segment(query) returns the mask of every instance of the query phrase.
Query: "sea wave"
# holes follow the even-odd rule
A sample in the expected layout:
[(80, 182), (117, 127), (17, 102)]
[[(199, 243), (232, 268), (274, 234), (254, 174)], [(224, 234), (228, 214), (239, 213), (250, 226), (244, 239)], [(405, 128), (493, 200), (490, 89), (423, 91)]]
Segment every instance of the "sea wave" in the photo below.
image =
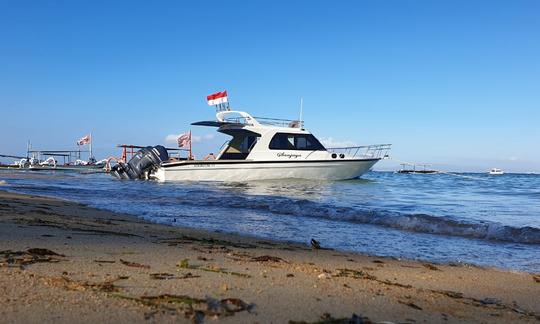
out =
[(310, 217), (382, 226), (400, 230), (429, 234), (455, 236), (485, 240), (529, 244), (540, 244), (540, 228), (528, 226), (516, 227), (494, 222), (471, 222), (445, 216), (438, 216), (423, 214), (410, 214), (377, 210), (372, 210), (343, 206), (337, 206), (305, 200), (292, 200), (287, 198), (271, 197), (246, 198), (239, 196), (226, 198), (222, 196), (214, 196), (199, 200), (185, 197), (178, 197), (178, 203), (186, 205), (194, 205), (235, 209), (244, 209), (270, 212), (276, 214), (306, 217)]
[[(118, 205), (118, 201), (103, 205), (106, 197), (95, 198), (100, 195), (109, 196), (110, 192), (106, 190), (100, 193), (94, 190), (74, 188), (72, 184), (69, 190), (60, 184), (43, 187), (24, 185), (18, 185), (17, 189), (27, 193), (36, 194), (58, 196), (65, 198), (64, 193), (72, 199), (89, 203), (95, 206), (128, 213), (150, 215), (155, 214), (155, 210), (150, 207), (154, 204), (177, 206), (181, 205), (199, 208), (213, 208), (235, 210), (250, 210), (256, 212), (268, 212), (273, 214), (315, 218), (381, 226), (406, 231), (429, 234), (471, 238), (483, 240), (528, 244), (540, 244), (540, 228), (529, 226), (518, 227), (490, 221), (477, 221), (460, 219), (458, 214), (453, 217), (420, 213), (408, 213), (404, 211), (392, 211), (377, 209), (361, 205), (349, 206), (343, 206), (336, 203), (321, 202), (312, 200), (271, 195), (248, 195), (220, 190), (212, 190), (196, 188), (183, 189), (164, 195), (152, 197), (152, 202), (148, 207), (139, 205), (148, 200), (146, 188), (139, 191), (132, 191), (130, 195), (124, 197), (126, 204)], [(172, 216), (171, 211), (165, 211), (163, 217)], [(537, 191), (529, 194), (538, 194)], [(130, 208), (133, 203), (136, 207)]]

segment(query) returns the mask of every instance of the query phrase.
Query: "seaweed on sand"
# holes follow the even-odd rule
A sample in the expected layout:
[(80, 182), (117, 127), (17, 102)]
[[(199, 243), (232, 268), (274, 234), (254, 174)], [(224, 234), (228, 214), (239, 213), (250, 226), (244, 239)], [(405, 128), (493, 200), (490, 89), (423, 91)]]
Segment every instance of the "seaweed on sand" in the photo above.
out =
[(8, 250), (0, 251), (0, 266), (18, 266), (23, 267), (31, 264), (45, 262), (49, 262), (54, 263), (62, 261), (65, 256), (48, 249), (40, 248), (32, 248), (24, 251), (16, 251)]
[(212, 316), (216, 317), (225, 316), (231, 316), (239, 312), (246, 311), (251, 312), (255, 306), (254, 304), (249, 304), (238, 298), (227, 298), (219, 300), (209, 297), (204, 299), (183, 295), (163, 294), (155, 296), (146, 296), (136, 297), (119, 294), (114, 294), (110, 296), (122, 299), (133, 301), (150, 307), (159, 308), (170, 311), (177, 311), (183, 313), (186, 318), (190, 318), (197, 322), (202, 322), (205, 316)]
[(62, 276), (60, 277), (44, 278), (45, 283), (56, 286), (60, 286), (65, 288), (69, 290), (82, 291), (90, 290), (102, 292), (120, 292), (120, 287), (116, 286), (115, 282), (129, 278), (125, 276), (120, 276), (116, 278), (107, 280), (100, 282), (76, 281), (66, 276)]
[(139, 268), (150, 269), (150, 266), (148, 265), (138, 263), (134, 262), (127, 261), (122, 259), (120, 259), (120, 262), (124, 265), (131, 267), (135, 267)]
[(153, 273), (149, 274), (150, 278), (156, 280), (161, 280), (178, 279), (182, 279), (197, 278), (201, 276), (195, 275), (191, 274), (193, 273), (188, 273), (181, 276), (177, 276), (173, 274), (167, 273)]
[(354, 314), (350, 317), (339, 318), (335, 318), (327, 312), (320, 316), (320, 320), (315, 322), (297, 321), (290, 320), (288, 324), (370, 324), (373, 322), (367, 317)]
[(253, 257), (252, 256), (251, 261), (256, 262), (282, 262), (289, 263), (283, 259), (282, 258), (268, 255), (264, 255), (262, 256), (257, 257)]
[(363, 279), (374, 280), (377, 278), (376, 277), (364, 271), (360, 270), (349, 269), (345, 268), (340, 268), (342, 269), (336, 269), (336, 274), (332, 276), (335, 277), (348, 277), (358, 279)]
[(189, 263), (189, 259), (183, 259), (176, 265), (180, 268), (185, 269), (189, 269), (205, 271), (210, 272), (220, 273), (237, 276), (240, 277), (249, 278), (252, 277), (248, 274), (240, 273), (232, 271), (229, 271), (223, 268), (210, 266), (207, 267), (198, 265), (190, 265)]

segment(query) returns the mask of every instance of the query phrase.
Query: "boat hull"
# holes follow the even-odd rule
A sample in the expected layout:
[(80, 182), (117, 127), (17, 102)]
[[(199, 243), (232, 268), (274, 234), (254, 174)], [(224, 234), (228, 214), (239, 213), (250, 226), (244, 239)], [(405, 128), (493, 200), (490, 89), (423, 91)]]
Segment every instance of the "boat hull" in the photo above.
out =
[(379, 159), (355, 159), (353, 160), (331, 160), (309, 161), (248, 161), (244, 160), (232, 161), (189, 161), (173, 163), (165, 163), (149, 176), (160, 181), (241, 181), (287, 179), (332, 180), (344, 180), (356, 178), (369, 171)]

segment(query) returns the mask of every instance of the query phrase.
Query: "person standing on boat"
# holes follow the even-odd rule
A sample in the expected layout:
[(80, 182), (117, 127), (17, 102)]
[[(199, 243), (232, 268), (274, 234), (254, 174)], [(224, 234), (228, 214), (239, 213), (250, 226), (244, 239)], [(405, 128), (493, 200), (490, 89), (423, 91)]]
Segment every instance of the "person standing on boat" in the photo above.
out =
[(211, 152), (205, 156), (204, 159), (205, 160), (216, 160), (216, 159), (215, 155)]

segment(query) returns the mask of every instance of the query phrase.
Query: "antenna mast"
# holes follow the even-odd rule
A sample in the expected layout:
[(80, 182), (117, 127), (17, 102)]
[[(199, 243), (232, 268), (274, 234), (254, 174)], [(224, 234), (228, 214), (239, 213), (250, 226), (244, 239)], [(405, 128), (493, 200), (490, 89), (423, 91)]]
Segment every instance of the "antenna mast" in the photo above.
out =
[(300, 128), (303, 128), (303, 97), (301, 97), (300, 100), (300, 113), (299, 118)]

